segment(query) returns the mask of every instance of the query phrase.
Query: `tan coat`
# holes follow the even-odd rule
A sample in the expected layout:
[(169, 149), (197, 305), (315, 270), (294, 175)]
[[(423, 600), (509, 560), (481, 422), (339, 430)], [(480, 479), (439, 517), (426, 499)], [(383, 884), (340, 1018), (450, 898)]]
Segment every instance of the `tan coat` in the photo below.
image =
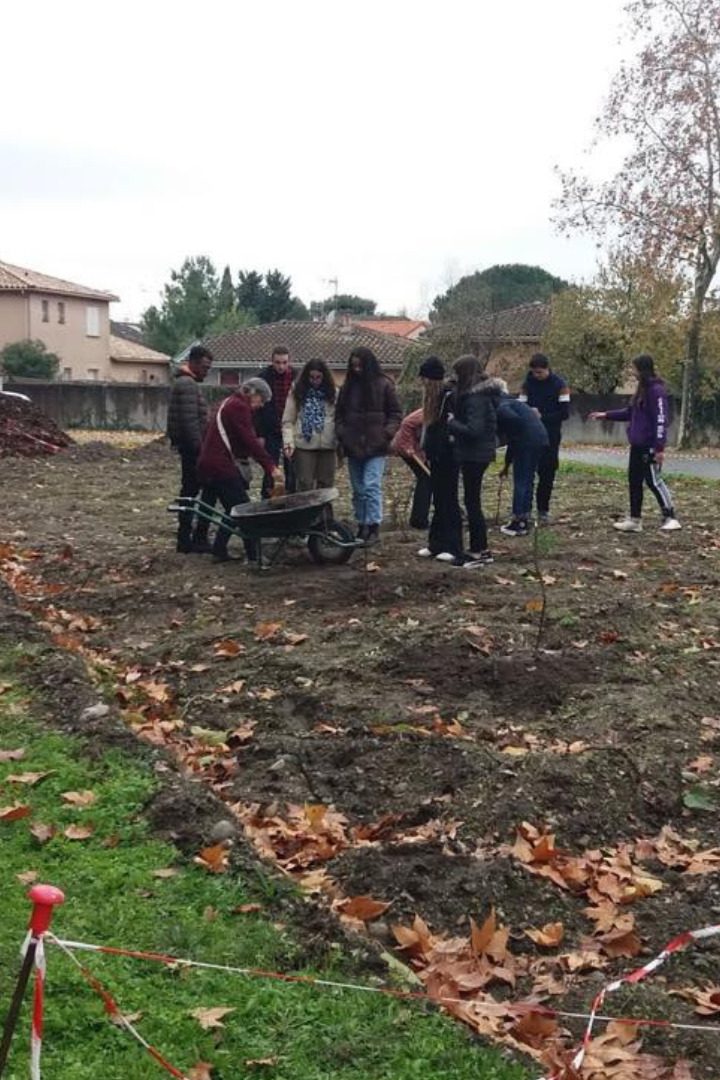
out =
[(337, 444), (335, 432), (335, 405), (325, 402), (325, 425), (321, 432), (313, 432), (309, 440), (302, 435), (301, 412), (298, 408), (294, 393), (291, 391), (287, 398), (282, 421), (283, 445), (293, 447), (300, 450), (334, 450)]

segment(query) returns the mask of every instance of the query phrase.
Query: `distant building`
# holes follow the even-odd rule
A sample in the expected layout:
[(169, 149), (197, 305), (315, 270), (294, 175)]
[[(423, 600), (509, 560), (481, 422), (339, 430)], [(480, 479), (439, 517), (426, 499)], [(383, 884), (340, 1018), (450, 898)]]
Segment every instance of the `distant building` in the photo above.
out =
[[(244, 328), (207, 338), (203, 342), (213, 353), (214, 363), (207, 381), (211, 384), (235, 385), (256, 374), (270, 362), (273, 347), (284, 344), (289, 350), (292, 364), (298, 368), (311, 359), (323, 359), (330, 365), (339, 383), (343, 381), (351, 350), (358, 346), (366, 346), (374, 352), (387, 374), (397, 377), (402, 369), (405, 351), (410, 343), (408, 339), (371, 330), (351, 324), (328, 323), (289, 320)], [(189, 350), (185, 350), (175, 361), (183, 360)]]
[(109, 304), (120, 299), (111, 292), (91, 288), (0, 261), (0, 347), (22, 340), (39, 340), (61, 359), (59, 378), (68, 381), (112, 381), (154, 383), (168, 383), (170, 357), (147, 347), (143, 342), (141, 328), (135, 324), (109, 321)]
[(80, 285), (0, 261), (0, 348), (11, 343), (28, 339), (42, 341), (50, 351), (58, 355), (61, 361), (61, 376), (65, 378), (102, 380), (108, 377), (109, 361), (109, 303), (119, 299), (114, 294)]
[(354, 317), (350, 316), (350, 322), (354, 327), (372, 330), (376, 332), (390, 334), (402, 337), (412, 341), (418, 340), (430, 328), (430, 323), (424, 320), (411, 319), (404, 316), (368, 316)]
[(549, 303), (534, 302), (492, 312), (484, 312), (477, 316), (470, 316), (464, 320), (433, 325), (427, 336), (428, 347), (448, 359), (451, 353), (470, 352), (487, 358), (487, 372), (506, 379), (512, 392), (518, 389), (524, 377), (531, 355), (540, 349), (542, 339), (549, 325), (551, 308)]
[(170, 357), (151, 348), (136, 340), (111, 334), (109, 340), (109, 372), (107, 377), (109, 381), (130, 382), (149, 384), (168, 384), (170, 376)]

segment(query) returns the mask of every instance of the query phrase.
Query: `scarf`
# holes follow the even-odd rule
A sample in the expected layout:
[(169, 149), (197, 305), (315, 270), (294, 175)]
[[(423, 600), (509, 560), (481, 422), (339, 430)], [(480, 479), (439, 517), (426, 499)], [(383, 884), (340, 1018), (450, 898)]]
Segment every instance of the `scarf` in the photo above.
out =
[(301, 430), (304, 440), (310, 441), (314, 432), (320, 433), (324, 430), (326, 414), (325, 396), (323, 390), (310, 387), (303, 404), (301, 416)]

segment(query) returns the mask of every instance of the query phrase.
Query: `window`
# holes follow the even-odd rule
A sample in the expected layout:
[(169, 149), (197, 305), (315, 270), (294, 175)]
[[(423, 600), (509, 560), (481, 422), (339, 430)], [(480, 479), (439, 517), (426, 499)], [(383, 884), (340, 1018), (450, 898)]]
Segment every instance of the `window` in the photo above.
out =
[(98, 306), (89, 304), (86, 308), (86, 336), (91, 337), (100, 337), (100, 310)]
[(49, 322), (49, 301), (45, 300), (41, 300), (42, 318), (42, 322), (46, 323)]
[(66, 321), (65, 312), (65, 302), (59, 301), (57, 307), (58, 305), (58, 324), (64, 325)]
[(99, 369), (88, 369), (87, 373), (89, 379), (96, 381), (99, 379)]
[(72, 368), (68, 367), (63, 368), (62, 377), (65, 380), (72, 380)]

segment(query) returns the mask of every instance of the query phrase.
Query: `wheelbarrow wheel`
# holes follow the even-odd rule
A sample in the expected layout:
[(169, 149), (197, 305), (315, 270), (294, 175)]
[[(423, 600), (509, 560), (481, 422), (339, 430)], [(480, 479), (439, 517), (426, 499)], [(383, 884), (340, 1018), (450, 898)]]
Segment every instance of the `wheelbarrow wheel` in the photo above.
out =
[(308, 551), (313, 561), (318, 564), (325, 564), (342, 565), (348, 562), (354, 550), (354, 534), (349, 527), (332, 519), (327, 525), (325, 532), (313, 532), (308, 537)]

